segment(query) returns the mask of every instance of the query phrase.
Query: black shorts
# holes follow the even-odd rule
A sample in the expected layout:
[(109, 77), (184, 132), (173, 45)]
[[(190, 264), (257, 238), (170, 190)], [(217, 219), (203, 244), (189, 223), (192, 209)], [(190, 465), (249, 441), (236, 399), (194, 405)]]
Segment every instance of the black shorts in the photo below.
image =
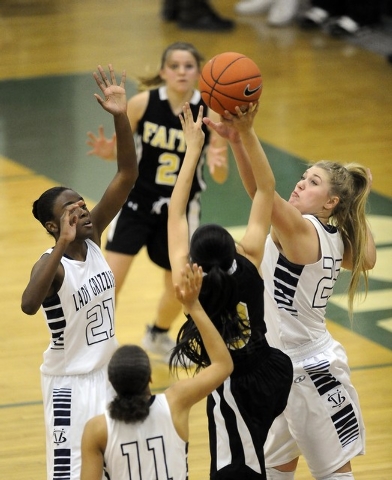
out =
[[(149, 257), (153, 263), (167, 270), (171, 270), (168, 251), (167, 224), (168, 217), (167, 198), (160, 202), (159, 208), (152, 209), (149, 205), (144, 207), (142, 204), (129, 203), (125, 204), (118, 215), (111, 224), (108, 233), (108, 240), (106, 246), (106, 250), (133, 256), (138, 254), (142, 247), (146, 246)], [(199, 194), (188, 204), (188, 221), (192, 228), (192, 232), (200, 224), (200, 207)]]
[[(266, 345), (265, 351), (261, 352), (260, 357), (248, 371), (237, 375), (235, 370), (231, 376), (207, 398), (207, 408), (211, 462), (210, 469), (210, 480), (232, 480), (236, 479), (265, 480), (266, 476), (263, 449), (269, 430), (274, 420), (285, 409), (293, 380), (293, 367), (290, 358), (279, 350)], [(229, 439), (228, 444), (221, 448), (222, 438)], [(260, 470), (251, 467), (257, 465)]]

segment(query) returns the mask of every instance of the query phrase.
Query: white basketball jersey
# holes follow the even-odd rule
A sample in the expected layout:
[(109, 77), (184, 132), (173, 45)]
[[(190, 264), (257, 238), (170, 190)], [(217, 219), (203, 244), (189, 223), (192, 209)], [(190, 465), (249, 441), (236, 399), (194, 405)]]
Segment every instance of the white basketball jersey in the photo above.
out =
[(169, 407), (165, 394), (158, 394), (153, 399), (148, 417), (144, 421), (135, 423), (125, 423), (111, 419), (107, 410), (105, 414), (108, 432), (107, 444), (104, 456), (106, 468), (111, 479), (131, 480), (135, 479), (184, 480), (188, 479), (187, 464), (187, 443), (182, 440), (177, 433), (173, 424)]
[(333, 291), (333, 288), (340, 271), (344, 251), (343, 242), (340, 234), (335, 227), (323, 226), (319, 220), (310, 214), (302, 216), (311, 221), (317, 231), (320, 243), (321, 257), (319, 261), (313, 264), (305, 265), (292, 264), (280, 253), (269, 235), (267, 239), (261, 268), (265, 286), (265, 319), (267, 326), (267, 339), (272, 346), (285, 350), (302, 346), (319, 338), (326, 331), (325, 318), (327, 302)]
[[(63, 284), (57, 294), (45, 300), (42, 306), (51, 336), (51, 341), (48, 348), (44, 353), (44, 360), (40, 370), (45, 374), (52, 375), (71, 375), (84, 374), (100, 368), (107, 364), (118, 345), (115, 335), (114, 315), (115, 307), (115, 282), (113, 274), (102, 253), (101, 249), (91, 240), (86, 240), (87, 246), (87, 255), (85, 261), (77, 261), (63, 256), (61, 260), (65, 272)], [(46, 253), (52, 253), (50, 248)]]

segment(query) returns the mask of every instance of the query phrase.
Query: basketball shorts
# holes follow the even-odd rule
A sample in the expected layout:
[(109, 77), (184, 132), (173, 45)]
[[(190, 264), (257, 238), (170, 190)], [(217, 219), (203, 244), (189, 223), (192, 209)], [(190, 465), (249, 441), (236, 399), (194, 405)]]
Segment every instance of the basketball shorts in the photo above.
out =
[(278, 349), (268, 346), (259, 358), (252, 357), (253, 365), (246, 370), (234, 370), (233, 374), (207, 398), (207, 411), (208, 419), (211, 462), (210, 467), (210, 480), (230, 480), (234, 479), (259, 480), (265, 479), (265, 472), (263, 448), (269, 430), (274, 420), (285, 408), (293, 378), (293, 368), (290, 358)]
[(64, 478), (72, 480), (80, 480), (81, 458), (81, 440), (85, 423), (94, 416), (103, 413), (107, 405), (114, 396), (114, 391), (107, 379), (107, 372), (105, 368), (84, 375), (54, 376), (41, 374), (41, 384), (43, 396), (46, 437), (47, 479)]
[[(167, 225), (168, 217), (168, 210), (167, 206), (169, 199), (161, 199), (161, 204), (158, 209), (147, 208), (141, 204), (129, 203), (125, 204), (110, 226), (108, 232), (106, 250), (132, 256), (137, 255), (142, 247), (146, 247), (149, 257), (153, 263), (166, 270), (171, 270), (168, 251)], [(200, 194), (196, 194), (194, 198), (189, 202), (187, 217), (191, 235), (199, 225), (200, 221)]]
[(351, 382), (347, 358), (344, 348), (327, 333), (318, 342), (310, 355), (302, 359), (300, 351), (293, 355), (289, 352), (294, 368), (294, 380), (286, 409), (274, 422), (269, 432), (265, 447), (265, 459), (266, 467), (273, 467), (287, 463), (303, 454), (313, 477), (318, 478), (326, 476), (340, 468), (357, 455), (364, 454), (365, 444), (365, 431), (357, 393)]

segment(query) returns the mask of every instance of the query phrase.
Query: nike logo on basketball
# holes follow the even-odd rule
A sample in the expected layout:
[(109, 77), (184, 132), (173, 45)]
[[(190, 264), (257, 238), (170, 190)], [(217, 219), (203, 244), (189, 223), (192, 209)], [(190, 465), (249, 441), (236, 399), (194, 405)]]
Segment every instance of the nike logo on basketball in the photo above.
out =
[(249, 89), (250, 85), (249, 83), (244, 90), (244, 96), (247, 97), (248, 97), (254, 94), (259, 90), (260, 90), (261, 86), (261, 85), (253, 89)]

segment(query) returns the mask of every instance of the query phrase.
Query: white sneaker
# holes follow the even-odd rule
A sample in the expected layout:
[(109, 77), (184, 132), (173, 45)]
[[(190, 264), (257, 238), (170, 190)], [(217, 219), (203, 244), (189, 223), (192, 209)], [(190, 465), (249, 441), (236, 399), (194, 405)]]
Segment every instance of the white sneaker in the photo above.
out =
[(296, 15), (298, 11), (299, 7), (299, 0), (275, 0), (272, 5), (267, 19), (267, 23), (272, 26), (277, 26), (277, 27), (286, 25), (292, 22)]
[(242, 15), (248, 15), (259, 14), (267, 12), (271, 6), (274, 0), (244, 0), (239, 2), (235, 6), (235, 13)]
[(164, 362), (168, 364), (169, 362), (172, 351), (176, 344), (174, 340), (171, 339), (167, 332), (160, 333), (152, 332), (152, 327), (147, 325), (147, 330), (145, 335), (142, 341), (142, 345), (148, 352), (152, 353), (161, 357)]
[(319, 28), (327, 21), (329, 17), (329, 13), (325, 10), (318, 7), (312, 7), (305, 12), (300, 19), (299, 23), (302, 28), (306, 29)]
[(328, 30), (331, 35), (336, 36), (349, 35), (353, 35), (357, 34), (360, 30), (360, 25), (351, 18), (347, 16), (341, 16), (335, 20), (328, 26)]

